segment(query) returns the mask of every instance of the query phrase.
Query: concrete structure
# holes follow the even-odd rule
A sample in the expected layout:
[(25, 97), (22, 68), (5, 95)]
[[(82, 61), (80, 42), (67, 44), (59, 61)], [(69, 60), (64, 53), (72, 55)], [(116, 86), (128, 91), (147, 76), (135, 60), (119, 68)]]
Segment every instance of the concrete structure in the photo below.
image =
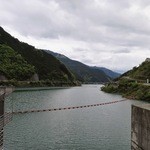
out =
[(146, 58), (145, 62), (146, 60), (146, 62), (150, 62), (150, 58)]
[(132, 123), (131, 128), (131, 149), (134, 150), (150, 150), (150, 104), (145, 104), (143, 105), (133, 105), (132, 108), (132, 115), (131, 119)]
[(8, 79), (3, 75), (0, 74), (0, 81), (4, 81)]
[(33, 81), (39, 81), (39, 77), (37, 73), (35, 73), (31, 78), (30, 80)]
[(3, 146), (3, 131), (4, 133), (3, 129), (6, 124), (11, 120), (12, 115), (9, 111), (9, 113), (4, 111), (4, 104), (5, 96), (6, 96), (12, 92), (13, 91), (13, 87), (0, 87), (0, 150), (2, 150)]

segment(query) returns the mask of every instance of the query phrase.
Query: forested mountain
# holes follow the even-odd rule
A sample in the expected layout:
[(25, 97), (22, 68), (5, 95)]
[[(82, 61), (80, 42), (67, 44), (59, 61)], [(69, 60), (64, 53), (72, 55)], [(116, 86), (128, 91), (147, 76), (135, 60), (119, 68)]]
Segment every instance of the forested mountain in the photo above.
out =
[(4, 76), (9, 80), (13, 79), (20, 80), (29, 80), (34, 73), (35, 73), (35, 69), (34, 66), (31, 65), (27, 63), (21, 55), (14, 51), (11, 47), (4, 45), (0, 45), (0, 74)]
[(38, 75), (40, 80), (44, 80), (48, 79), (48, 80), (67, 81), (72, 81), (74, 80), (74, 76), (72, 74), (65, 66), (65, 65), (60, 62), (60, 61), (50, 54), (49, 54), (44, 51), (37, 49), (34, 47), (26, 43), (22, 42), (21, 42), (17, 39), (13, 37), (8, 33), (1, 27), (0, 28), (0, 44), (3, 44), (12, 48), (16, 53), (21, 55), (21, 57), (25, 60), (27, 64), (30, 64), (30, 68), (32, 66), (34, 66), (34, 70)]
[(66, 67), (74, 73), (77, 79), (83, 82), (108, 82), (110, 79), (110, 77), (108, 76), (101, 70), (93, 67), (93, 68), (82, 63), (81, 62), (70, 59), (67, 57), (61, 54), (52, 52), (53, 51), (45, 50), (45, 52), (46, 52), (53, 55), (54, 56), (58, 59), (63, 63), (67, 66)]
[(127, 76), (131, 78), (139, 80), (143, 80), (150, 79), (150, 58), (147, 58), (144, 62), (137, 67), (135, 67), (131, 70), (123, 74), (121, 77)]
[(104, 72), (105, 72), (106, 75), (113, 79), (118, 78), (121, 74), (118, 73), (106, 68), (102, 67), (95, 67), (97, 66), (93, 67), (94, 68), (101, 70)]
[(108, 84), (103, 87), (102, 88), (103, 91), (110, 93), (119, 93), (128, 98), (133, 99), (145, 100), (149, 101), (150, 99), (150, 60), (148, 57), (144, 62), (137, 67), (135, 67), (131, 70), (125, 73), (113, 82)]

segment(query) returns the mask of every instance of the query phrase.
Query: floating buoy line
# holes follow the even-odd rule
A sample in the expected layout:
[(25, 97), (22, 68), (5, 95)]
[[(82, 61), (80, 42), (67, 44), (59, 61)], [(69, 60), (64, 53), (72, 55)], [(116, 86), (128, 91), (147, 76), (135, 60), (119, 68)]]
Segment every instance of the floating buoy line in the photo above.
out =
[(16, 111), (12, 113), (14, 114), (21, 114), (30, 113), (41, 112), (45, 112), (58, 111), (65, 110), (80, 109), (92, 107), (101, 106), (106, 105), (113, 104), (125, 101), (127, 101), (127, 99), (123, 99), (121, 100), (120, 100), (108, 102), (95, 104), (84, 105), (78, 106), (65, 107), (61, 108), (57, 108), (43, 109), (28, 110), (24, 111)]

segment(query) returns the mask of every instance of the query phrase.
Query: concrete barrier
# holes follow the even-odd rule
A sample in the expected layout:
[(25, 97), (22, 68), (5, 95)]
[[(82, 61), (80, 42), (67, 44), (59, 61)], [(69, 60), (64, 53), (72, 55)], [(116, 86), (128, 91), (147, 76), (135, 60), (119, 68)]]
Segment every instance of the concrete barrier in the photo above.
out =
[(131, 124), (131, 150), (150, 150), (150, 104), (145, 104), (143, 105), (132, 105), (132, 109)]

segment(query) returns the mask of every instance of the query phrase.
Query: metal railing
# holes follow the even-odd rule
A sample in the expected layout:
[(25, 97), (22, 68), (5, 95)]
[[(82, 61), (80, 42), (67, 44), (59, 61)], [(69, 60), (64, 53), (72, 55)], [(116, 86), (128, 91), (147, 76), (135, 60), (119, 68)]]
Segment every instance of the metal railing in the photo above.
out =
[(9, 123), (12, 119), (12, 113), (5, 113), (4, 115), (0, 116), (0, 150), (4, 149), (3, 148), (3, 140), (4, 130), (4, 126)]
[(0, 131), (0, 150), (2, 150), (3, 146), (3, 131), (4, 133), (3, 129), (1, 130)]
[(4, 112), (4, 101), (6, 96), (7, 96), (14, 91), (14, 87), (10, 87), (0, 86), (0, 107), (1, 107), (0, 109), (2, 109), (0, 112), (1, 113), (0, 116), (0, 150), (4, 149), (3, 148), (3, 138), (4, 126), (9, 123), (12, 119), (12, 113), (10, 112)]
[(13, 114), (9, 112), (7, 113), (3, 114), (5, 115), (0, 116), (0, 129), (1, 129), (12, 120)]

